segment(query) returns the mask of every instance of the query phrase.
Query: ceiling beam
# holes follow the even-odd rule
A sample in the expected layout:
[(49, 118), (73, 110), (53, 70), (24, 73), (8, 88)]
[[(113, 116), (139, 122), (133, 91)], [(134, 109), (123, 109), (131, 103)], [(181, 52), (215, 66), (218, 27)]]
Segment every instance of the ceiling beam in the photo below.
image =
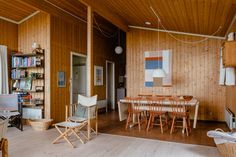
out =
[(120, 16), (113, 12), (107, 7), (99, 2), (95, 0), (78, 0), (82, 3), (88, 6), (91, 6), (95, 12), (104, 18), (109, 21), (113, 24), (121, 29), (126, 32), (127, 32), (129, 28), (128, 27), (128, 26), (124, 20)]
[(128, 26), (131, 28), (144, 30), (155, 31), (163, 32), (173, 34), (185, 35), (194, 36), (206, 38), (216, 39), (225, 40), (225, 37), (219, 36), (206, 35), (202, 34), (191, 33), (183, 32), (168, 30), (161, 29), (155, 28), (142, 27), (138, 26)]

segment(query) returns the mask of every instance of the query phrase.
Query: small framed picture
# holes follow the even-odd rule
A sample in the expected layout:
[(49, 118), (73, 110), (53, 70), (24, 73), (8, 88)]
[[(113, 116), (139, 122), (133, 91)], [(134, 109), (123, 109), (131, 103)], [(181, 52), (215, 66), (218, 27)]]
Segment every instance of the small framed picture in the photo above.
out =
[(66, 83), (65, 72), (63, 71), (59, 71), (58, 74), (58, 78), (57, 83), (58, 81), (58, 87), (66, 87)]
[(32, 86), (32, 80), (30, 79), (22, 79), (20, 82), (20, 90), (31, 90)]
[(101, 66), (94, 66), (94, 85), (97, 86), (102, 86), (103, 84), (103, 67)]

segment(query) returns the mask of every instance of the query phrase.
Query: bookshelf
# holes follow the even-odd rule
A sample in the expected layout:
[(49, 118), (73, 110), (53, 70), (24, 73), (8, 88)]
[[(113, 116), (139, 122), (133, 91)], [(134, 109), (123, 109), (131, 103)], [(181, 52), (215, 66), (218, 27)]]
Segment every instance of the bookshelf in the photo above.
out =
[(31, 53), (15, 53), (13, 52), (11, 56), (11, 83), (12, 81), (11, 89), (12, 93), (15, 93), (19, 95), (20, 99), (19, 100), (21, 104), (22, 102), (23, 108), (23, 118), (26, 119), (37, 119), (44, 118), (44, 111), (45, 93), (44, 89), (45, 85), (45, 81), (44, 77), (45, 73), (44, 62), (45, 58), (44, 57), (44, 49), (39, 48), (32, 51), (34, 52)]

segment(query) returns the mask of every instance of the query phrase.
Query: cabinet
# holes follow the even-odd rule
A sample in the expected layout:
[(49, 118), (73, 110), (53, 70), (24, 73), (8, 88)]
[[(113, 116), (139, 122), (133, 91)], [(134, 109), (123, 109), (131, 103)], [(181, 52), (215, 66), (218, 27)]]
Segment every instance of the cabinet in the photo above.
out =
[(224, 67), (236, 67), (236, 41), (228, 41), (224, 43), (223, 46), (223, 63)]

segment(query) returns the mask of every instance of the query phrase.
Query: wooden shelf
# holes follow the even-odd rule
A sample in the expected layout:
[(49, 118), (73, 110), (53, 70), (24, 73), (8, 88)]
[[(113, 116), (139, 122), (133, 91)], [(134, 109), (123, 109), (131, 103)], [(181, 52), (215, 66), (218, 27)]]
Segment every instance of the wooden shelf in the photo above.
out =
[(41, 53), (36, 54), (32, 53), (28, 53), (30, 54), (14, 54), (11, 56), (16, 57), (31, 57), (38, 56), (42, 56), (45, 54)]
[[(23, 108), (24, 113), (26, 117), (24, 118), (29, 118), (33, 117), (38, 114), (39, 114), (38, 110), (34, 110), (37, 109), (41, 109), (41, 117), (44, 118), (43, 112), (45, 103), (45, 92), (44, 88), (45, 82), (45, 69), (44, 64), (45, 66), (45, 61), (44, 50), (41, 51), (44, 53), (37, 53), (34, 51), (30, 53), (25, 54), (17, 53), (11, 55), (11, 59), (12, 65), (11, 63), (12, 74), (13, 78), (12, 79), (11, 77), (12, 84), (12, 86), (15, 81), (15, 80), (19, 80), (19, 82), (29, 79), (31, 80), (31, 87), (35, 87), (35, 89), (33, 88), (30, 90), (12, 88), (12, 93), (22, 94), (22, 100), (25, 94), (25, 96), (26, 96), (30, 95), (29, 99), (40, 99), (44, 101), (30, 101), (24, 100), (27, 102), (22, 102)], [(40, 82), (37, 83), (42, 83), (41, 81), (43, 81), (43, 89), (44, 90), (36, 91), (37, 81), (40, 81)], [(37, 75), (31, 75), (28, 73), (38, 73), (43, 75), (43, 78), (36, 78), (33, 76), (39, 76)], [(38, 102), (41, 104), (34, 104)], [(33, 65), (31, 66), (26, 66), (28, 65)], [(18, 78), (14, 78), (15, 77), (20, 77)], [(23, 74), (24, 71), (24, 76)], [(22, 77), (24, 78), (19, 78)]]
[(12, 67), (12, 69), (21, 69), (34, 68), (44, 68), (44, 66), (28, 66), (26, 67)]
[(39, 80), (44, 80), (44, 78), (10, 78), (13, 80), (22, 80), (26, 79)]
[(40, 93), (45, 91), (39, 91), (25, 90), (14, 90), (11, 92), (22, 92), (35, 93)]

